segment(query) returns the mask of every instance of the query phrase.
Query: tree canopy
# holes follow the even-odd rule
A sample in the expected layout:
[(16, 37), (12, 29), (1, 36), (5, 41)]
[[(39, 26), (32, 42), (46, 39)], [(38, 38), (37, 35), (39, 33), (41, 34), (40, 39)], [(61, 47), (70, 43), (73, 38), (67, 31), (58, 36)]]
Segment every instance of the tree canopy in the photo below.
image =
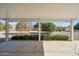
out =
[(79, 23), (77, 23), (74, 27), (75, 30), (79, 30)]
[[(42, 31), (53, 32), (55, 29), (55, 24), (51, 23), (41, 23), (41, 29)], [(37, 22), (34, 26), (34, 28), (38, 28), (38, 24)]]
[(0, 30), (1, 32), (4, 28), (4, 23), (1, 23), (0, 21)]
[(25, 22), (21, 22), (17, 24), (15, 29), (20, 31), (25, 30), (29, 29), (28, 28)]
[[(6, 25), (4, 23), (0, 22), (0, 31), (5, 30)], [(13, 28), (9, 23), (9, 29), (12, 29)]]

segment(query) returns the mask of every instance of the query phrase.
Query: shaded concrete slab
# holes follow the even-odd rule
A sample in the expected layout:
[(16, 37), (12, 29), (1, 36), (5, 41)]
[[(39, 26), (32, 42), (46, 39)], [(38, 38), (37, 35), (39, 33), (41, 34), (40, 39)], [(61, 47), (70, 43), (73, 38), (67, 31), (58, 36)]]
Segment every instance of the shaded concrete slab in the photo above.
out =
[(0, 44), (0, 55), (13, 55), (17, 56), (15, 55), (22, 56), (20, 55), (28, 56), (26, 55), (31, 56), (43, 56), (44, 55), (43, 48), (43, 43), (38, 41), (7, 41), (9, 42), (4, 42)]

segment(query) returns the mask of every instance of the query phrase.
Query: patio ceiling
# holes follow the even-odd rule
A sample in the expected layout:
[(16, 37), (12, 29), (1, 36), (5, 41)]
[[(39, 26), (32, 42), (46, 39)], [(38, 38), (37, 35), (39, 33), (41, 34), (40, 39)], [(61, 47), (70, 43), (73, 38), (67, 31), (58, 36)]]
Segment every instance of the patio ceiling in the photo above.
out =
[(16, 3), (9, 3), (11, 4), (5, 3), (1, 3), (0, 6), (0, 18), (8, 18), (10, 22), (11, 21), (30, 21), (31, 20), (38, 21), (38, 19), (42, 19), (40, 20), (44, 21), (42, 20), (46, 21), (50, 20), (51, 21), (70, 21), (70, 19), (75, 19), (79, 18), (79, 4), (75, 3), (77, 4), (73, 3), (75, 4), (71, 3), (73, 4), (69, 3), (70, 4), (66, 3), (68, 4), (54, 3), (51, 4), (49, 3), (50, 4), (44, 3), (39, 4), (41, 3), (35, 3), (37, 4), (32, 3), (28, 4), (27, 2), (26, 4), (18, 3), (20, 4)]

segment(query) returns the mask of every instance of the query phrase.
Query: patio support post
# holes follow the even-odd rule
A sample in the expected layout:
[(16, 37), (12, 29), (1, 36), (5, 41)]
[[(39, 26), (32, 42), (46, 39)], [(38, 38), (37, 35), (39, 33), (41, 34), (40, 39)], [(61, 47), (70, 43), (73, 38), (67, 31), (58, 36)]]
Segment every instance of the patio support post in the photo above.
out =
[(74, 31), (73, 20), (71, 18), (70, 23), (70, 40), (73, 41), (74, 39)]
[(38, 33), (39, 37), (38, 40), (41, 41), (41, 26), (40, 19), (37, 20), (39, 20), (38, 23), (39, 31), (39, 35)]
[(8, 20), (6, 18), (5, 22), (6, 20), (5, 24), (6, 22), (5, 27), (5, 31), (6, 41), (10, 40), (9, 39), (9, 29)]

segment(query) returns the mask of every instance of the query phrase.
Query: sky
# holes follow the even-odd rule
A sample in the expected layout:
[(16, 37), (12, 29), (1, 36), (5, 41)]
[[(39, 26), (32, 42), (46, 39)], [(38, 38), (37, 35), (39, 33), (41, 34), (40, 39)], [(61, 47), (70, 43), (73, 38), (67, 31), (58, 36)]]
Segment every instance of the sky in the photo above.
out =
[[(71, 24), (68, 22), (52, 22), (57, 26), (69, 26)], [(36, 24), (38, 22), (27, 22), (28, 27), (29, 26), (32, 26)], [(20, 23), (18, 22), (9, 22), (9, 24), (15, 27), (17, 23)], [(74, 25), (75, 24), (79, 23), (79, 19), (75, 19), (74, 21)], [(1, 19), (0, 18), (0, 22), (5, 23), (5, 21)]]

